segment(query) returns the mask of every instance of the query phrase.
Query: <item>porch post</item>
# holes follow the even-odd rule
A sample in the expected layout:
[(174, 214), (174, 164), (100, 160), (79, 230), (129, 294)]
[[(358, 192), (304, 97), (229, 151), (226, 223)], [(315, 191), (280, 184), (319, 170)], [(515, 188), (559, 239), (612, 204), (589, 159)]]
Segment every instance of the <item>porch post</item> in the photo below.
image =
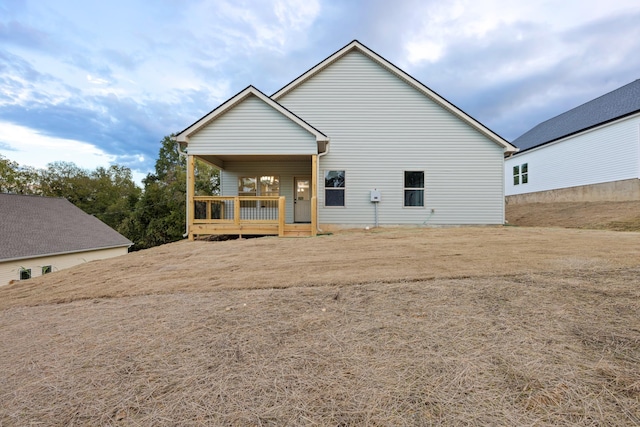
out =
[(186, 213), (188, 221), (188, 240), (194, 240), (193, 226), (195, 214), (194, 198), (195, 192), (195, 157), (192, 155), (188, 155), (187, 160), (187, 193), (188, 205), (186, 209)]
[(317, 219), (317, 192), (318, 170), (318, 155), (312, 155), (312, 167), (311, 190), (311, 236), (316, 236), (318, 224)]
[(278, 228), (278, 233), (279, 237), (284, 237), (285, 235), (285, 198), (284, 196), (280, 196), (278, 200), (278, 217), (279, 221)]

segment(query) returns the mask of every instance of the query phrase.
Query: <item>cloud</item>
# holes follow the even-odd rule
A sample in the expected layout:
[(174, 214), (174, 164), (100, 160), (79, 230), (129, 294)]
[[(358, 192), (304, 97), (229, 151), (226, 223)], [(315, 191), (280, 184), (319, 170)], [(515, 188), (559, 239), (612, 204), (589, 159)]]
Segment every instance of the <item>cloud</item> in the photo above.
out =
[(61, 0), (53, 4), (7, 0), (0, 3), (0, 121), (29, 129), (43, 137), (87, 143), (131, 167), (151, 169), (164, 135), (181, 130), (251, 83), (269, 95), (352, 40), (356, 38), (509, 140), (516, 137), (538, 122), (631, 81), (639, 77), (640, 11), (636, 0), (610, 2), (569, 0), (551, 5), (546, 2), (473, 1), (399, 0), (391, 4), (386, 0), (353, 1), (331, 0), (281, 0), (254, 2), (192, 0), (185, 2), (159, 0), (152, 8), (138, 0), (116, 0), (102, 3)]
[(75, 162), (81, 157), (83, 167), (90, 168), (110, 165), (116, 158), (91, 144), (74, 140), (52, 137), (38, 133), (29, 128), (5, 122), (0, 122), (0, 149), (10, 151), (6, 156), (22, 165), (27, 165), (43, 169), (47, 164), (57, 160)]

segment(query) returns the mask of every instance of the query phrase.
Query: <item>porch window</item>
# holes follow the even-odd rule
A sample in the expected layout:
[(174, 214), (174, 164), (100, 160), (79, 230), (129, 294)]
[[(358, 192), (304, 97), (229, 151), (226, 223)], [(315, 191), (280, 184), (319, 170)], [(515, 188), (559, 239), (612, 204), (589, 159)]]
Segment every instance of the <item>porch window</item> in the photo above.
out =
[[(260, 196), (280, 196), (280, 185), (278, 176), (256, 176), (252, 177), (239, 177), (238, 194), (240, 196), (251, 196), (255, 197)], [(260, 207), (257, 203), (261, 202), (247, 201), (241, 202), (241, 207)], [(265, 201), (262, 207), (265, 207)]]
[(404, 207), (424, 207), (424, 171), (404, 171)]
[(325, 171), (325, 206), (332, 206), (345, 207), (345, 170), (331, 170), (329, 171)]

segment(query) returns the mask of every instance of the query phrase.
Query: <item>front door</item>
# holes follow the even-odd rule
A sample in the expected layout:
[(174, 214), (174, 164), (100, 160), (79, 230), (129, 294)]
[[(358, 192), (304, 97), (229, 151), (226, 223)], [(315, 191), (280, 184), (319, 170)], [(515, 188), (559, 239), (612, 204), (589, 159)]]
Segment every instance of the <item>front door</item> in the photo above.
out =
[(294, 198), (294, 222), (301, 223), (311, 223), (311, 187), (309, 178), (295, 178), (294, 189), (295, 193)]

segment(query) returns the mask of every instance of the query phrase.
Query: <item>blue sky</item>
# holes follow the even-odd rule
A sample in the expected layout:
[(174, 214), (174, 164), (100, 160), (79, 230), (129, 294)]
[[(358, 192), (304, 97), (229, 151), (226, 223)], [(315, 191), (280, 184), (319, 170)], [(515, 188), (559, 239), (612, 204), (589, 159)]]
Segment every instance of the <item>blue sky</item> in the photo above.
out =
[(163, 136), (181, 130), (251, 83), (269, 95), (355, 38), (369, 47), (510, 141), (538, 123), (628, 83), (640, 77), (640, 3), (636, 0), (560, 0), (516, 2), (511, 0), (453, 0), (449, 1), (411, 0), (215, 0), (112, 0), (108, 2), (88, 0), (0, 0), (0, 154), (23, 165), (42, 167), (54, 160), (72, 161), (88, 169), (115, 163), (130, 167), (139, 179), (152, 169)]

